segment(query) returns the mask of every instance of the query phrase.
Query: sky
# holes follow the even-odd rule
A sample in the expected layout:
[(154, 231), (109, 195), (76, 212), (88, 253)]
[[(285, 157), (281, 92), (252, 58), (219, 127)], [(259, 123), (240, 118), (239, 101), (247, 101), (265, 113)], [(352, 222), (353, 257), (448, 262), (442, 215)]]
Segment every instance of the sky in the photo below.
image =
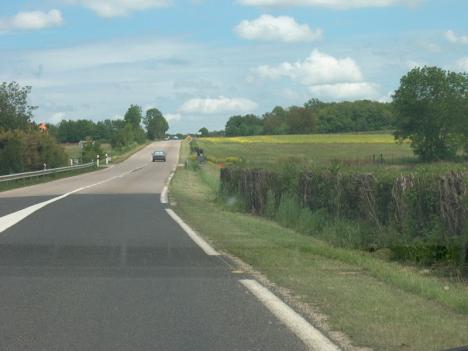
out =
[(212, 130), (222, 129), (231, 115), (253, 113), (261, 115), (277, 106), (303, 105), (310, 98), (333, 101), (368, 99), (389, 101), (402, 76), (416, 66), (433, 65), (459, 72), (468, 72), (468, 1), (462, 0), (97, 0), (0, 0), (0, 81), (13, 81), (33, 87), (29, 102), (37, 107), (34, 120), (38, 122), (58, 123), (63, 119), (87, 119), (98, 120), (122, 118), (130, 104), (138, 104), (145, 110), (156, 106), (169, 121), (170, 132), (197, 132), (202, 126)]

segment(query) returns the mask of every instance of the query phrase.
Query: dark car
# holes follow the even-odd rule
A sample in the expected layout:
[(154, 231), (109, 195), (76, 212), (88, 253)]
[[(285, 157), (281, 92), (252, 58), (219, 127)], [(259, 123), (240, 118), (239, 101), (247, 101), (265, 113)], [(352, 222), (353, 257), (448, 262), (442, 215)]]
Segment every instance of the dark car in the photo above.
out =
[(153, 162), (157, 161), (166, 162), (166, 155), (165, 151), (159, 150), (158, 151), (154, 151), (152, 155), (152, 160)]

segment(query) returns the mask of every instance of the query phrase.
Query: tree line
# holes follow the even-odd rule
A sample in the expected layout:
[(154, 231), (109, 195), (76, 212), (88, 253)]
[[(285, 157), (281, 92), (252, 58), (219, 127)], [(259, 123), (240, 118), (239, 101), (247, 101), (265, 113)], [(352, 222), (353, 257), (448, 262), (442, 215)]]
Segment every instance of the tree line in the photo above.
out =
[(0, 86), (0, 174), (14, 173), (42, 169), (45, 163), (47, 168), (62, 166), (67, 164), (68, 156), (60, 143), (74, 143), (85, 141), (82, 154), (82, 162), (88, 162), (95, 158), (97, 154), (102, 155), (100, 143), (111, 143), (114, 148), (120, 148), (127, 147), (135, 143), (143, 143), (147, 140), (163, 139), (169, 127), (167, 121), (159, 110), (155, 108), (149, 109), (144, 116), (141, 107), (137, 105), (131, 105), (125, 114), (123, 119), (111, 120), (109, 119), (97, 122), (88, 119), (72, 120), (63, 120), (56, 125), (47, 123), (47, 131), (41, 130), (33, 120), (33, 113), (36, 107), (28, 104), (28, 96), (31, 91), (31, 87), (23, 87), (15, 82), (2, 82)]
[[(140, 144), (145, 142), (148, 138), (150, 140), (163, 139), (169, 127), (168, 123), (162, 114), (158, 109), (154, 108), (147, 110), (144, 117), (141, 107), (137, 105), (131, 105), (125, 114), (123, 119), (108, 119), (96, 122), (88, 119), (70, 120), (63, 120), (56, 125), (48, 124), (49, 133), (55, 136), (60, 143), (74, 143), (88, 139), (97, 140), (101, 142), (109, 143), (114, 147), (124, 147), (136, 142)], [(141, 125), (145, 125), (145, 130)]]
[(252, 114), (232, 116), (226, 124), (225, 129), (226, 136), (272, 135), (291, 134), (332, 133), (375, 131), (393, 129), (395, 125), (395, 117), (390, 103), (384, 103), (366, 100), (350, 102), (338, 102), (326, 103), (316, 99), (311, 99), (302, 106), (293, 106), (286, 108), (279, 106), (260, 117)]
[[(227, 122), (223, 133), (227, 136), (244, 136), (260, 135), (361, 132), (393, 130), (396, 141), (403, 142), (408, 139), (414, 152), (422, 161), (446, 160), (453, 159), (462, 154), (468, 155), (468, 74), (447, 71), (437, 67), (420, 67), (412, 70), (401, 78), (400, 87), (395, 91), (390, 104), (366, 100), (350, 102), (336, 102), (326, 103), (316, 99), (311, 99), (302, 106), (293, 106), (286, 108), (279, 106), (260, 117), (253, 114), (231, 116)], [(213, 135), (205, 127), (198, 132), (203, 136)]]

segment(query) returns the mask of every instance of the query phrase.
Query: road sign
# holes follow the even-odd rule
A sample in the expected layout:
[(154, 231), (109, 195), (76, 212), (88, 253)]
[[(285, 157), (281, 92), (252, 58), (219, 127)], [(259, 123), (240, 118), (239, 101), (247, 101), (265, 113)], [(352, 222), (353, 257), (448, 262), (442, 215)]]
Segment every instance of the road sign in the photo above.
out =
[(190, 135), (186, 137), (185, 140), (186, 141), (189, 143), (191, 143), (193, 139)]

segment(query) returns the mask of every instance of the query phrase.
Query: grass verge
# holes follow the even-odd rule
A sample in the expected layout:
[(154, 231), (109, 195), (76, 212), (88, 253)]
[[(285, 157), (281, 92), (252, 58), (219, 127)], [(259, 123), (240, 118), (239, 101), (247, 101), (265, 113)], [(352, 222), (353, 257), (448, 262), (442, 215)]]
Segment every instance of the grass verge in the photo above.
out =
[[(215, 247), (236, 256), (262, 273), (274, 283), (289, 290), (299, 301), (319, 310), (327, 316), (327, 323), (331, 329), (341, 331), (350, 337), (354, 345), (371, 347), (377, 350), (438, 350), (468, 344), (468, 315), (465, 309), (468, 304), (468, 292), (465, 287), (419, 273), (407, 267), (381, 260), (357, 251), (336, 248), (309, 236), (299, 234), (268, 220), (236, 212), (226, 211), (216, 198), (216, 190), (213, 184), (218, 174), (215, 167), (205, 166), (197, 171), (179, 169), (171, 185), (171, 195), (177, 203), (175, 210), (198, 231), (212, 241)], [(187, 155), (187, 145), (183, 144), (182, 159)]]

